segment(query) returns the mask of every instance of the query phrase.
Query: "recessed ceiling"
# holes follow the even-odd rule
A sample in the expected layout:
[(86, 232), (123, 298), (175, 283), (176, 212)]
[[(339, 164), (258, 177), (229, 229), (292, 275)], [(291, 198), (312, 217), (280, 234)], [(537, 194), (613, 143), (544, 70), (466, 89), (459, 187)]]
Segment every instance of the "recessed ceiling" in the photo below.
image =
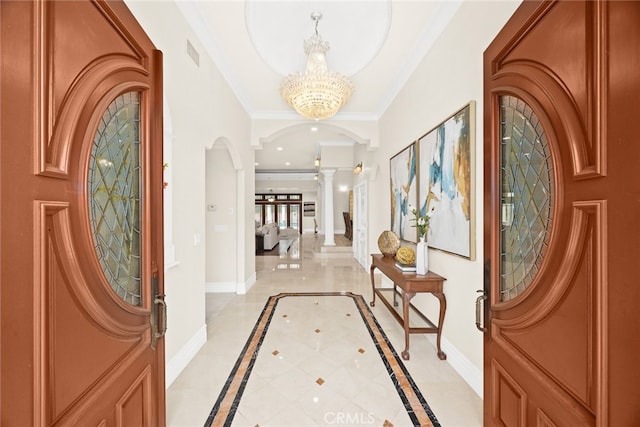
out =
[(297, 71), (304, 71), (305, 63), (303, 43), (313, 32), (313, 24), (310, 18), (311, 12), (320, 7), (324, 16), (319, 24), (319, 34), (332, 46), (326, 58), (330, 69), (350, 77), (356, 88), (350, 100), (335, 117), (339, 120), (360, 119), (378, 120), (462, 3), (458, 1), (333, 1), (259, 1), (216, 0), (212, 1), (176, 1), (177, 5), (251, 118), (295, 119), (300, 118), (280, 96), (279, 89), (283, 77)]
[(284, 76), (297, 71), (304, 71), (307, 62), (302, 43), (315, 33), (315, 24), (311, 17), (312, 13), (318, 12), (323, 15), (318, 24), (318, 34), (331, 45), (327, 57), (329, 69), (347, 76), (351, 76), (362, 70), (378, 53), (386, 40), (391, 23), (391, 0), (384, 1), (321, 1), (287, 2), (249, 1), (245, 2), (245, 15), (247, 32), (257, 52), (267, 65), (280, 75)]
[[(306, 1), (302, 0), (267, 1), (210, 0), (206, 1), (177, 1), (176, 4), (246, 111), (254, 119), (303, 120), (282, 98), (279, 91), (281, 81), (287, 75), (305, 69), (306, 59), (302, 43), (314, 33), (314, 24), (310, 17), (312, 12), (319, 11), (324, 15), (318, 26), (319, 35), (331, 45), (326, 59), (330, 70), (349, 76), (355, 87), (355, 91), (348, 102), (332, 120), (376, 120), (380, 118), (460, 6), (461, 1), (403, 0)], [(295, 132), (264, 144), (262, 150), (256, 150), (256, 170), (289, 168), (298, 170), (312, 167), (319, 141), (333, 141), (345, 137), (333, 132)], [(277, 145), (291, 145), (290, 149), (285, 149), (291, 156), (289, 160), (282, 159), (283, 152), (271, 157), (269, 147)]]
[[(262, 148), (255, 151), (255, 161), (260, 164), (255, 169), (261, 171), (281, 172), (290, 171), (315, 171), (314, 161), (319, 154), (319, 144), (326, 141), (337, 142), (353, 142), (353, 140), (347, 136), (339, 134), (333, 130), (328, 130), (320, 126), (316, 132), (311, 130), (312, 124), (308, 126), (300, 126), (271, 142), (264, 144)], [(277, 149), (282, 147), (282, 151)], [(289, 161), (289, 165), (285, 164)]]

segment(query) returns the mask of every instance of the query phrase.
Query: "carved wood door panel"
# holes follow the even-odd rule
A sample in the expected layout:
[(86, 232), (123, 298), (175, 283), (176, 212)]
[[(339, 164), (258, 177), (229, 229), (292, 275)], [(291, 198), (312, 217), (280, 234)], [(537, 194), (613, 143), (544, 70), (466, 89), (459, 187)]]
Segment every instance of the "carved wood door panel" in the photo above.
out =
[(2, 103), (1, 210), (2, 229), (1, 312), (1, 425), (164, 426), (164, 366), (163, 313), (162, 189), (162, 58), (123, 2), (67, 1), (1, 2), (2, 23)]
[(489, 296), (485, 309), (485, 425), (524, 426), (576, 426), (637, 425), (640, 420), (639, 368), (634, 359), (640, 348), (636, 305), (640, 295), (635, 272), (640, 254), (640, 180), (637, 175), (640, 147), (639, 69), (640, 65), (640, 2), (587, 2), (524, 2), (486, 50), (484, 58), (484, 150), (485, 162), (484, 247), (486, 271), (485, 291)]

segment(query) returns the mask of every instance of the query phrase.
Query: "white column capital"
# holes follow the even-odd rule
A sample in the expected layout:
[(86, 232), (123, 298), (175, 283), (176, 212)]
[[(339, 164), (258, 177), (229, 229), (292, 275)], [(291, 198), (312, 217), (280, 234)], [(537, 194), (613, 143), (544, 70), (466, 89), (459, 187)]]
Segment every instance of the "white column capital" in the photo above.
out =
[(323, 175), (323, 177), (329, 180), (332, 180), (334, 175), (336, 171), (336, 169), (321, 169), (320, 171)]

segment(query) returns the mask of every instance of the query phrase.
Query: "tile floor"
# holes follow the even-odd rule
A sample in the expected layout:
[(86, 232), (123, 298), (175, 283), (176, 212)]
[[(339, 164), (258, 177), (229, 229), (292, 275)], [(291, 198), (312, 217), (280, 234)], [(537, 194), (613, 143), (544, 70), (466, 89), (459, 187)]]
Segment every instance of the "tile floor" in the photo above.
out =
[[(244, 347), (270, 296), (290, 292), (351, 292), (362, 295), (368, 303), (371, 297), (369, 274), (352, 257), (320, 254), (316, 251), (323, 237), (319, 235), (305, 235), (294, 241), (288, 252), (277, 257), (256, 257), (257, 282), (246, 295), (206, 294), (208, 341), (188, 366), (167, 391), (167, 426), (203, 426)], [(388, 402), (397, 399), (397, 392), (386, 384), (385, 372), (367, 375), (349, 373), (337, 362), (348, 348), (342, 344), (330, 346), (332, 352), (297, 351), (296, 368), (301, 373), (299, 378), (295, 370), (279, 373), (267, 372), (268, 359), (257, 361), (239, 405), (233, 425), (259, 426), (382, 425), (385, 420), (396, 426), (412, 425), (409, 419)], [(442, 426), (482, 426), (482, 401), (447, 363), (437, 358), (435, 349), (425, 337), (415, 334), (411, 338), (411, 360), (403, 363)], [(404, 337), (401, 327), (381, 303), (370, 309), (398, 354), (404, 349)], [(298, 380), (312, 374), (341, 386), (315, 386), (317, 402), (306, 402), (303, 393), (296, 391)], [(269, 352), (265, 346), (261, 354), (271, 355), (272, 348), (279, 349), (276, 335), (266, 337)], [(388, 416), (371, 416), (388, 407)], [(367, 362), (372, 372), (381, 367), (376, 363)], [(363, 345), (364, 354), (373, 355), (373, 350)], [(326, 409), (340, 407), (339, 412)], [(360, 390), (372, 391), (364, 395)]]

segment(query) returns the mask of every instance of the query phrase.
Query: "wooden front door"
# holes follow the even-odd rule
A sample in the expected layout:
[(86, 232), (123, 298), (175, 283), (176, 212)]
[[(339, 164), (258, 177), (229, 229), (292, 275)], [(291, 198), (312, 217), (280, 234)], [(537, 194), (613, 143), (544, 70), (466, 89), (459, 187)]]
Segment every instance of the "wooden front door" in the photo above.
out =
[(640, 299), (637, 270), (640, 254), (640, 181), (637, 174), (640, 161), (640, 24), (640, 3), (636, 2), (524, 2), (485, 52), (484, 62), (485, 196), (484, 225), (487, 304), (485, 314), (485, 426), (640, 426), (640, 370), (636, 355), (640, 353), (638, 306)]
[(162, 58), (123, 2), (81, 1), (2, 1), (0, 5), (1, 27), (1, 153), (0, 157), (1, 283), (1, 353), (0, 424), (6, 426), (80, 425), (85, 426), (164, 426), (164, 360), (163, 325), (162, 178)]

